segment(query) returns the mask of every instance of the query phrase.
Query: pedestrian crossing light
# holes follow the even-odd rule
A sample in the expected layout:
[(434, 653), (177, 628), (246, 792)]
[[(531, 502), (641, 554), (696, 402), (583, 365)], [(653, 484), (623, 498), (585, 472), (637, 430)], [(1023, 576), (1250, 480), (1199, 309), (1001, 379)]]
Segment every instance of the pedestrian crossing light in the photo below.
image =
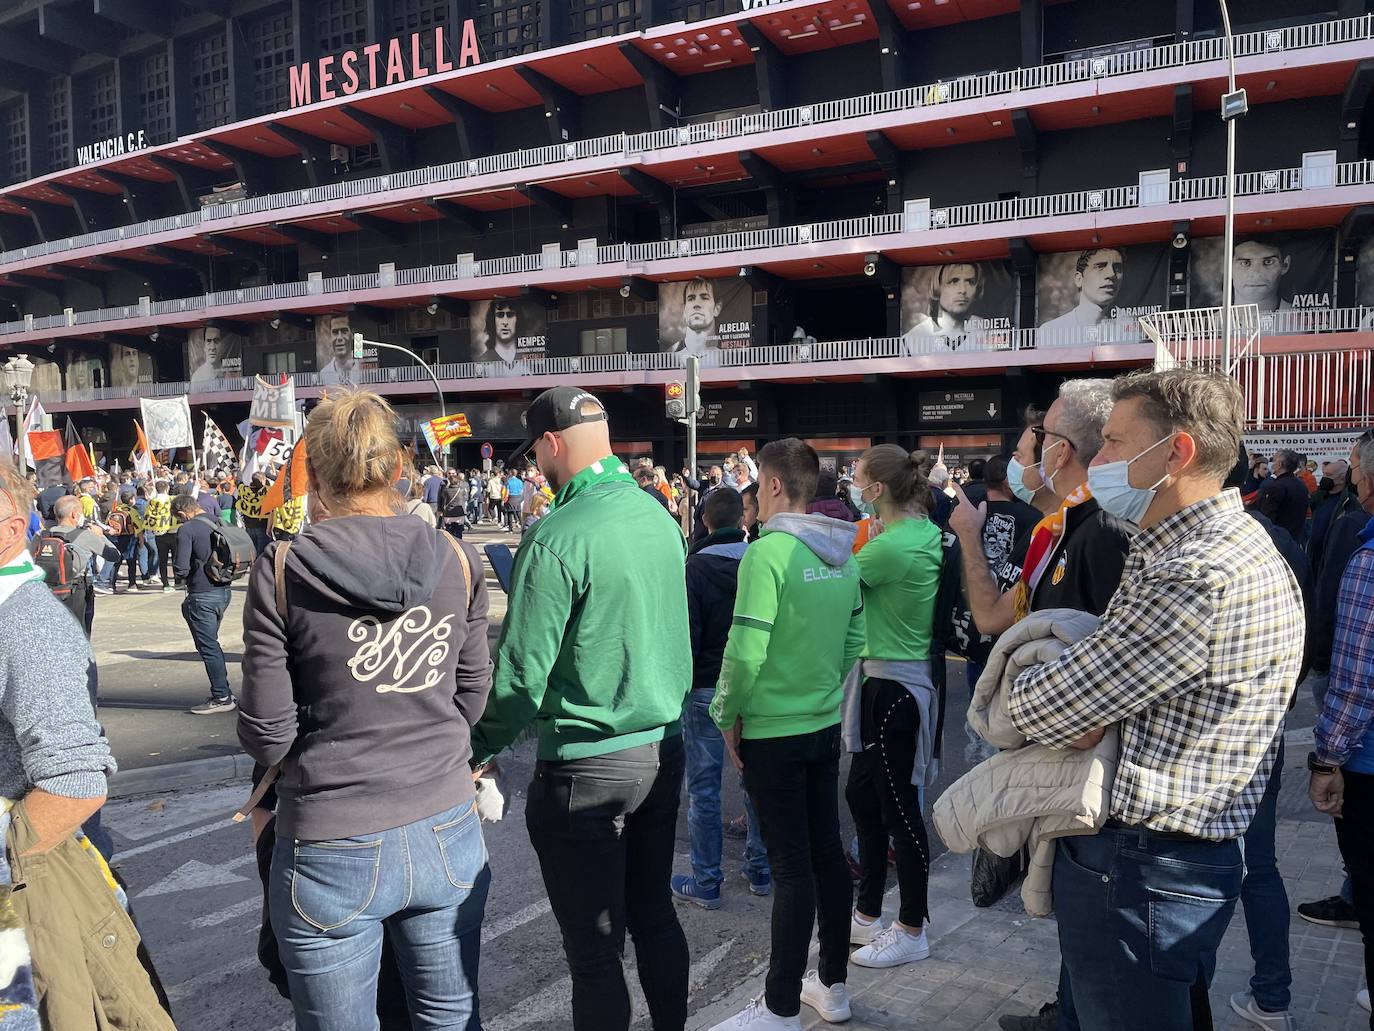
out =
[(684, 382), (679, 381), (672, 381), (666, 385), (666, 417), (670, 419), (682, 419), (686, 417), (686, 394)]
[(355, 332), (353, 336), (353, 358), (361, 361), (364, 357), (364, 338), (362, 333)]

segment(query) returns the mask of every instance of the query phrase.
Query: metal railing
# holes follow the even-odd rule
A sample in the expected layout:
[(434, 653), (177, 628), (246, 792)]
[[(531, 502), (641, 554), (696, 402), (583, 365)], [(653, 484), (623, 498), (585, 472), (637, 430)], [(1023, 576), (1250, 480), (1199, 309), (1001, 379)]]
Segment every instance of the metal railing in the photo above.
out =
[[(930, 337), (891, 337), (762, 345), (709, 351), (702, 363), (707, 370), (797, 365), (814, 366), (865, 360), (919, 361), (929, 370), (928, 358), (952, 369), (969, 367), (963, 356), (996, 353), (1023, 355), (1073, 348), (1132, 345), (1147, 345), (1145, 328), (1130, 323), (1052, 330), (1029, 328), (972, 332), (953, 341)], [(1254, 354), (1238, 362), (1237, 372), (1246, 393), (1249, 424), (1319, 427), (1333, 418), (1369, 421), (1374, 385), (1370, 348)], [(496, 362), (439, 363), (433, 367), (440, 381), (457, 384), (493, 379), (578, 376), (625, 373), (675, 373), (683, 367), (682, 355), (671, 352), (618, 353)], [(1170, 352), (1180, 365), (1214, 366), (1219, 357), (1219, 308), (1163, 312), (1143, 319), (1171, 333)], [(1356, 331), (1374, 333), (1374, 308), (1349, 308), (1307, 312), (1284, 311), (1256, 317), (1256, 337), (1262, 325), (1265, 336)], [(55, 403), (117, 400), (148, 396), (252, 394), (253, 376), (190, 384), (185, 381), (67, 391), (46, 400)], [(363, 386), (429, 382), (426, 372), (416, 365), (360, 370), (356, 381)], [(298, 388), (319, 387), (317, 373), (299, 373), (293, 377)], [(1260, 387), (1266, 382), (1272, 385), (1267, 395)]]
[[(738, 252), (772, 251), (839, 242), (863, 243), (874, 238), (936, 230), (1140, 208), (1159, 220), (1170, 220), (1166, 205), (1140, 206), (1140, 187), (1130, 186), (1019, 198), (933, 209), (923, 214), (888, 214), (654, 242), (597, 246), (595, 257), (597, 266), (622, 266), (624, 271), (643, 271), (646, 263)], [(75, 313), (74, 324), (85, 325), (153, 315), (195, 311), (211, 307), (266, 303), (318, 294), (355, 293), (379, 289), (383, 285), (380, 274), (375, 272), (212, 292), (208, 295), (160, 301), (146, 314), (137, 305)], [(469, 280), (503, 276), (531, 275), (577, 267), (591, 255), (575, 250), (558, 251), (556, 262), (543, 252), (398, 270), (393, 283), (402, 287), (441, 283), (451, 287)], [(1238, 196), (1301, 190), (1302, 178), (1298, 168), (1238, 174)], [(1220, 200), (1223, 195), (1223, 176), (1171, 182), (1168, 200)], [(0, 336), (68, 326), (66, 314), (36, 318), (31, 327), (21, 320), (0, 324)], [(1366, 160), (1336, 166), (1337, 176), (1353, 182), (1374, 182), (1374, 162)], [(1273, 313), (1301, 325), (1304, 313)], [(1322, 331), (1320, 326), (1292, 332)]]
[[(0, 265), (22, 262), (78, 248), (103, 245), (246, 215), (343, 200), (435, 184), (451, 184), (483, 176), (520, 171), (577, 160), (613, 157), (619, 164), (654, 152), (778, 131), (832, 124), (858, 118), (913, 111), (962, 101), (1019, 94), (1025, 91), (1224, 60), (1225, 39), (1210, 38), (1122, 53), (963, 77), (919, 86), (635, 134), (624, 133), (534, 148), (205, 206), (201, 210), (0, 252)], [(1374, 39), (1374, 16), (1364, 16), (1234, 35), (1235, 57), (1239, 58)]]

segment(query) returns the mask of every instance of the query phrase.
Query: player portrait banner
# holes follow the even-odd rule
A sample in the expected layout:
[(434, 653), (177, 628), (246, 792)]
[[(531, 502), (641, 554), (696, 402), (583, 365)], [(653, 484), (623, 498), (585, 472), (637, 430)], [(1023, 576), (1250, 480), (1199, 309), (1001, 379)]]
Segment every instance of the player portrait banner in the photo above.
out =
[(288, 376), (284, 383), (272, 383), (262, 377), (255, 377), (253, 398), (250, 409), (249, 422), (251, 426), (281, 428), (295, 428), (296, 422), (294, 379)]
[(658, 293), (659, 342), (661, 352), (705, 356), (726, 349), (746, 348), (752, 345), (752, 318), (753, 288), (746, 279), (736, 278), (700, 278), (684, 281), (660, 283)]
[(363, 328), (354, 325), (353, 316), (346, 314), (327, 314), (315, 316), (315, 348), (319, 382), (321, 386), (356, 386), (363, 381), (362, 374), (376, 369), (378, 362), (378, 347), (366, 347), (361, 359), (354, 358), (354, 333)]
[(1004, 261), (954, 262), (946, 264), (902, 269), (901, 322), (904, 341), (912, 354), (993, 345), (1006, 340), (1013, 326), (1016, 303), (1016, 279), (1009, 263)]
[(1077, 251), (1040, 255), (1037, 267), (1037, 342), (1038, 346), (1071, 345), (1077, 343), (1132, 343), (1146, 339), (1138, 317), (1163, 310), (1166, 299), (1169, 244), (1162, 243), (1119, 247), (1099, 246)]
[(434, 419), (425, 424), (427, 428), (427, 439), (432, 439), (431, 449), (437, 452), (455, 441), (473, 436), (466, 414), (458, 413)]
[(153, 356), (122, 344), (110, 343), (109, 365), (111, 373), (111, 384), (118, 388), (134, 388), (142, 384), (155, 382), (156, 368)]
[(148, 447), (153, 451), (195, 446), (188, 397), (184, 395), (178, 397), (159, 399), (144, 398), (140, 401)]
[(470, 360), (478, 363), (499, 362), (509, 365), (521, 361), (541, 360), (547, 356), (547, 312), (543, 303), (535, 298), (521, 296), (472, 301), (470, 311)]
[(218, 326), (194, 328), (189, 332), (186, 345), (187, 367), (190, 371), (189, 381), (194, 388), (220, 380), (241, 378), (243, 339), (237, 334), (231, 333)]
[[(1292, 334), (1315, 331), (1324, 327), (1326, 317), (1334, 305), (1336, 254), (1334, 230), (1237, 236), (1231, 254), (1234, 305), (1257, 305), (1265, 334)], [(1190, 307), (1218, 307), (1222, 305), (1224, 237), (1212, 237), (1193, 241), (1190, 259)]]

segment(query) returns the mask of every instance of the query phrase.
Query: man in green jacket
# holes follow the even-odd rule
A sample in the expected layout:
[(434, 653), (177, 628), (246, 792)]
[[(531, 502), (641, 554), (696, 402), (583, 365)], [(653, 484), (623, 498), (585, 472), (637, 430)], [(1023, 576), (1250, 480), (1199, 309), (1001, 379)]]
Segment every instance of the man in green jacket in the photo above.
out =
[[(758, 453), (758, 503), (762, 534), (741, 559), (734, 615), (711, 713), (743, 771), (744, 782), (759, 818), (774, 881), (770, 962), (765, 991), (743, 1011), (711, 1031), (800, 1031), (799, 1006), (804, 1001), (829, 1021), (848, 1020), (851, 1011), (846, 988), (852, 885), (842, 848), (837, 812), (843, 679), (863, 652), (866, 634), (857, 563), (852, 556), (854, 524), (805, 512), (819, 481), (817, 452), (801, 440), (790, 438), (769, 443)], [(813, 921), (819, 919), (820, 969), (803, 977)]]
[(526, 820), (555, 917), (560, 925), (572, 979), (572, 1023), (576, 1031), (627, 1031), (632, 1013), (621, 960), (627, 927), (634, 940), (641, 984), (656, 1031), (681, 1031), (686, 1021), (689, 955), (669, 890), (684, 762), (680, 720), (692, 673), (682, 532), (660, 504), (643, 493), (611, 449), (606, 410), (592, 394), (559, 386), (541, 393), (524, 413), (529, 448), (555, 495), (552, 509), (521, 541), (511, 575), (508, 610), (495, 660), (493, 687), (484, 715), (472, 732), (474, 762), (479, 770), (533, 722), (538, 736), (537, 761), (526, 807)]

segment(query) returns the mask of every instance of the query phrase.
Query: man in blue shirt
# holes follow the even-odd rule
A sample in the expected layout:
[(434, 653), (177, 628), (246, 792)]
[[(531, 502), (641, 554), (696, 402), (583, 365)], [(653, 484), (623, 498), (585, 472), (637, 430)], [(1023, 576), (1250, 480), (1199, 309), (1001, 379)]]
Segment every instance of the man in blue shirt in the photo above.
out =
[(520, 529), (520, 519), (522, 496), (525, 489), (525, 485), (518, 471), (512, 471), (510, 476), (506, 483), (507, 498), (505, 505), (506, 528), (508, 532), (518, 533)]
[[(1352, 884), (1355, 915), (1366, 942), (1374, 935), (1374, 439), (1362, 441), (1356, 449), (1358, 473), (1351, 469), (1358, 502), (1371, 517), (1359, 535), (1360, 546), (1346, 564), (1338, 595), (1329, 683), (1315, 733), (1316, 748), (1307, 761), (1311, 774), (1308, 795), (1318, 810), (1334, 817), (1339, 848)], [(1367, 946), (1365, 953), (1367, 984), (1374, 984), (1374, 957)], [(1367, 1009), (1368, 991), (1361, 992)]]

